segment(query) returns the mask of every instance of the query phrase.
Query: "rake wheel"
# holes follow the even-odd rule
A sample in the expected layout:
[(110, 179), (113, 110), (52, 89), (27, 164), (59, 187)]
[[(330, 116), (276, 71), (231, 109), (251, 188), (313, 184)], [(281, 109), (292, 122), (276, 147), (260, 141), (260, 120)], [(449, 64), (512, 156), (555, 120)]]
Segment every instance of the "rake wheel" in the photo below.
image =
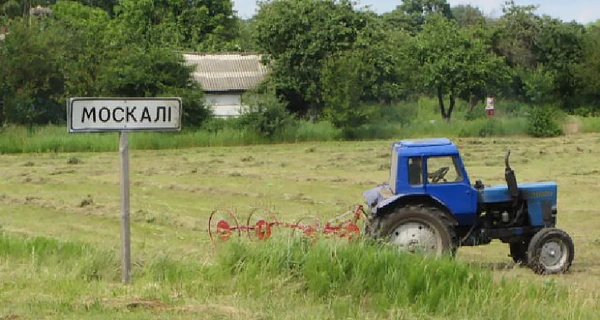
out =
[(266, 240), (270, 238), (272, 234), (272, 226), (278, 223), (272, 212), (267, 212), (268, 217), (269, 215), (270, 220), (264, 217), (259, 215), (255, 215), (257, 208), (251, 212), (246, 221), (247, 233), (250, 240), (252, 240), (255, 238), (259, 240)]
[[(321, 230), (321, 221), (317, 217), (313, 216), (305, 216), (296, 221), (292, 227), (292, 237), (296, 236), (296, 231), (297, 229), (301, 230), (301, 235), (306, 236), (312, 238), (316, 238)], [(304, 224), (303, 222), (309, 222)]]
[[(229, 240), (231, 235), (236, 231), (240, 236), (240, 230), (238, 220), (232, 212), (228, 210), (224, 213), (214, 210), (211, 214), (209, 218), (209, 234), (211, 241), (215, 241), (215, 237), (222, 241), (226, 241)], [(227, 221), (229, 217), (230, 221)]]

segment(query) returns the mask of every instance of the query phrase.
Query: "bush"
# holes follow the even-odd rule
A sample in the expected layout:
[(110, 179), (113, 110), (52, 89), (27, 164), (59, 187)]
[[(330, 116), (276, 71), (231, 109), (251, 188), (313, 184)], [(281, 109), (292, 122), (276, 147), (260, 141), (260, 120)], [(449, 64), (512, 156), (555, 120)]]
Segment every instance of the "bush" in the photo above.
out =
[(558, 116), (556, 111), (552, 108), (546, 107), (539, 107), (535, 106), (537, 107), (532, 107), (528, 115), (528, 134), (534, 137), (554, 137), (562, 134), (562, 130), (560, 126), (556, 120)]
[(394, 124), (402, 126), (409, 125), (418, 115), (418, 104), (414, 102), (406, 102), (402, 103), (389, 105), (376, 105), (369, 107), (372, 111), (369, 117), (369, 124)]
[(475, 108), (471, 110), (467, 110), (464, 115), (464, 120), (469, 121), (475, 120), (478, 119), (483, 119), (487, 117), (486, 112), (483, 110), (479, 108)]
[(282, 101), (272, 92), (267, 91), (265, 92), (249, 92), (243, 95), (243, 102), (248, 106), (247, 110), (243, 110), (238, 122), (241, 126), (255, 131), (268, 138), (273, 138), (276, 134), (281, 133), (291, 126), (295, 126), (296, 122), (293, 115), (287, 109)]
[(598, 108), (590, 106), (583, 106), (585, 107), (580, 107), (573, 110), (573, 115), (583, 117), (599, 117), (600, 115), (600, 108)]

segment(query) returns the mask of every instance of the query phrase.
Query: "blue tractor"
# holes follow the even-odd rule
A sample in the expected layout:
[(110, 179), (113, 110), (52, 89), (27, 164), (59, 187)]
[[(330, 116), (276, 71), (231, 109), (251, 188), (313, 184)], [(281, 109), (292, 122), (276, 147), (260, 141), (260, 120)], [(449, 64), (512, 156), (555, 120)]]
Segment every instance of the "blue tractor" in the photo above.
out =
[(364, 193), (368, 219), (365, 231), (370, 236), (387, 241), (403, 250), (439, 256), (445, 254), (454, 255), (458, 247), (489, 244), (493, 239), (498, 239), (509, 245), (510, 255), (515, 262), (525, 265), (539, 274), (567, 273), (574, 257), (574, 245), (570, 236), (564, 231), (555, 227), (557, 216), (557, 186), (556, 182), (517, 183), (515, 175), (509, 164), (510, 150), (505, 157), (505, 173), (506, 185), (484, 186), (479, 179), (472, 185), (456, 145), (446, 138), (403, 140), (392, 144), (389, 181)]

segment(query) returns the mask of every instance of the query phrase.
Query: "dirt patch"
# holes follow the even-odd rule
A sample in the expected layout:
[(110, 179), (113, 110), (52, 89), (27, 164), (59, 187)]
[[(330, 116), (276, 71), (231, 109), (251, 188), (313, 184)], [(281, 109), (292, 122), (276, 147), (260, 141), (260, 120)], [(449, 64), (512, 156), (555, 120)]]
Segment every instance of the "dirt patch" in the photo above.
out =
[(156, 299), (126, 298), (105, 298), (100, 301), (103, 305), (109, 308), (124, 309), (128, 309), (132, 310), (137, 309), (162, 310), (166, 310), (169, 306), (165, 303), (160, 300)]
[(260, 316), (253, 313), (252, 312), (235, 307), (226, 305), (210, 304), (206, 304), (204, 305), (187, 305), (174, 308), (177, 311), (189, 312), (194, 313), (208, 313), (206, 312), (215, 313), (227, 314), (230, 316), (237, 316), (245, 319), (254, 318), (260, 318)]
[(565, 123), (562, 127), (564, 134), (568, 136), (571, 135), (580, 133), (581, 129), (581, 124), (576, 120), (570, 120)]

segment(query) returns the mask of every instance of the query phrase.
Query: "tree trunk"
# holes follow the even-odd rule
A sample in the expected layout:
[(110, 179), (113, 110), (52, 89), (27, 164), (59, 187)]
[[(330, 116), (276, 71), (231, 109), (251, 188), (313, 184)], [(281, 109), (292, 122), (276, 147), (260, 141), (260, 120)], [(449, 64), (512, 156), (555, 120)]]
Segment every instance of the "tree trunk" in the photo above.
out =
[(450, 103), (447, 114), (446, 120), (449, 122), (451, 118), (451, 115), (453, 111), (455, 104), (455, 99), (454, 94), (451, 93), (449, 97)]
[(441, 115), (443, 119), (446, 119), (446, 112), (444, 104), (442, 87), (440, 85), (437, 89), (438, 102), (439, 104)]
[(474, 109), (477, 105), (478, 99), (475, 95), (473, 95), (470, 97), (469, 106), (469, 113), (472, 113)]
[(309, 109), (309, 116), (310, 120), (312, 123), (316, 123), (318, 120), (318, 108), (313, 103)]

